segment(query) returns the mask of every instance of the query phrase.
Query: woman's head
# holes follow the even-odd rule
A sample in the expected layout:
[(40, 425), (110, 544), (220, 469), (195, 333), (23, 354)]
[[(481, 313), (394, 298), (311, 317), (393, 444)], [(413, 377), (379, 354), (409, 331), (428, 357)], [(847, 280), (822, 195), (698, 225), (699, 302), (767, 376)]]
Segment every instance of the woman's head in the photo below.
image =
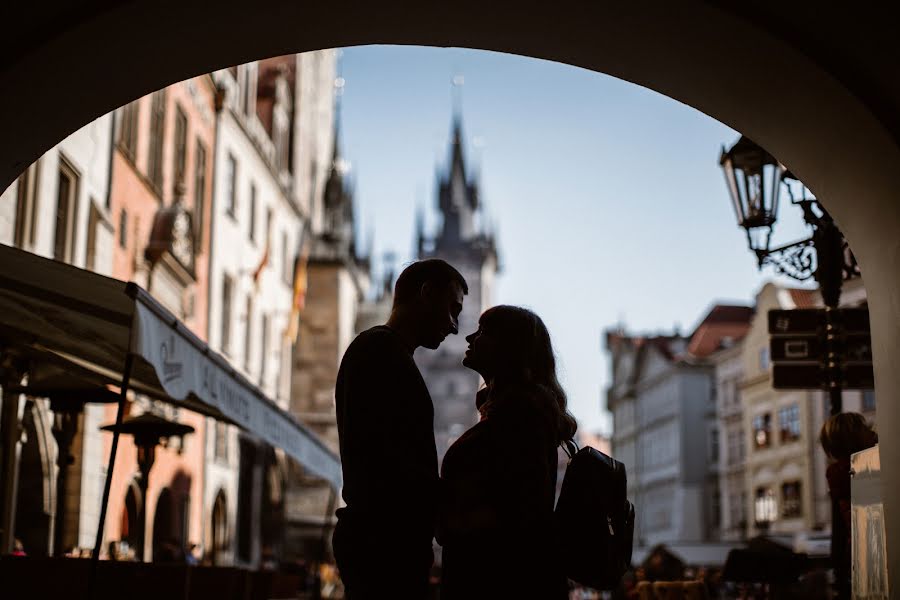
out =
[(520, 307), (500, 305), (485, 311), (480, 318), (478, 330), (466, 337), (469, 346), (462, 364), (480, 373), (489, 387), (499, 383), (528, 383), (540, 386), (554, 398), (559, 420), (558, 427), (561, 439), (569, 439), (574, 435), (576, 427), (574, 419), (567, 411), (567, 400), (556, 374), (556, 363), (549, 332), (541, 319), (531, 311)]
[(878, 443), (878, 436), (862, 415), (858, 413), (842, 413), (832, 416), (823, 424), (820, 435), (820, 441), (825, 453), (834, 460), (849, 459), (851, 454), (873, 446)]

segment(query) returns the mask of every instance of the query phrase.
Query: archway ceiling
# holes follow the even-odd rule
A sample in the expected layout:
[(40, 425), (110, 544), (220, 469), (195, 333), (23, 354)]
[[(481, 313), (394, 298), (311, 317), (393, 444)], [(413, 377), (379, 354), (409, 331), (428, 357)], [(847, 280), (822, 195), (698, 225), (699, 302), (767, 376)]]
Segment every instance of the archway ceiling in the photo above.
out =
[[(842, 186), (810, 176), (821, 165), (803, 165), (804, 144), (827, 127), (833, 129), (830, 146), (857, 155), (870, 143), (896, 152), (900, 131), (900, 80), (895, 75), (900, 43), (894, 32), (893, 8), (878, 6), (863, 10), (812, 2), (732, 4), (690, 0), (674, 3), (659, 0), (625, 3), (560, 0), (555, 3), (459, 0), (450, 4), (400, 0), (377, 3), (351, 0), (340, 3), (287, 0), (222, 0), (213, 6), (202, 0), (86, 0), (75, 9), (67, 0), (51, 0), (41, 3), (4, 4), (4, 22), (15, 24), (0, 43), (0, 129), (8, 143), (0, 145), (0, 189), (4, 189), (22, 169), (63, 137), (93, 119), (143, 94), (197, 74), (258, 58), (313, 49), (377, 43), (465, 47), (501, 51), (569, 63), (643, 85), (692, 106), (757, 139), (823, 196), (840, 195)], [(825, 159), (839, 170), (840, 152)], [(783, 134), (790, 127), (793, 139)]]

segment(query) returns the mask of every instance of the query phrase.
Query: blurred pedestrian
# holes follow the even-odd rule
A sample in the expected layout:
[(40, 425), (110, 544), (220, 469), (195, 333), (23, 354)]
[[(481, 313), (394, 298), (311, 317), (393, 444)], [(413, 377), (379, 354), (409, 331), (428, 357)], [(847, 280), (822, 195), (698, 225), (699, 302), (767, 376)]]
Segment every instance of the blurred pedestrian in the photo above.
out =
[(843, 599), (850, 597), (851, 558), (851, 522), (850, 518), (851, 494), (850, 459), (852, 454), (871, 447), (878, 443), (878, 435), (860, 413), (841, 413), (832, 416), (823, 424), (820, 435), (820, 442), (830, 461), (826, 471), (826, 477), (832, 502), (832, 526), (831, 557), (838, 597)]

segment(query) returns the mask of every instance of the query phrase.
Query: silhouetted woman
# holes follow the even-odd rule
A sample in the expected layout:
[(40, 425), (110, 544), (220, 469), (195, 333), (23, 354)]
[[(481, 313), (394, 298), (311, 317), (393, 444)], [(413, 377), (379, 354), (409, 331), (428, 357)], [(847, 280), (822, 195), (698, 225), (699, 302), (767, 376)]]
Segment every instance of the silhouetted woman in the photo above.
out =
[(475, 397), (481, 420), (449, 447), (442, 464), (438, 541), (443, 546), (441, 600), (491, 598), (530, 598), (551, 600), (567, 598), (567, 580), (559, 563), (553, 523), (557, 467), (557, 446), (574, 435), (577, 423), (566, 410), (566, 397), (558, 381), (549, 332), (539, 317), (527, 309), (500, 305), (482, 314), (477, 331), (466, 338), (470, 345), (462, 364), (478, 372), (487, 384)]

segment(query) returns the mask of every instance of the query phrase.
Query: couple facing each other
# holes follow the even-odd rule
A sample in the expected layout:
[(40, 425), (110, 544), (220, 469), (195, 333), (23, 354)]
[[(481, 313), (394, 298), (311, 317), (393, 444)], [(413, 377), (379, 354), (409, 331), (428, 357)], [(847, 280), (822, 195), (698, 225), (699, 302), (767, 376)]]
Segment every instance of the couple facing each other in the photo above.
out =
[(478, 330), (466, 336), (469, 346), (462, 364), (479, 373), (486, 384), (473, 399), (482, 419), (448, 448), (439, 474), (433, 428), (434, 408), (425, 383), (412, 357), (418, 346), (436, 350), (448, 335), (458, 333), (458, 320), (468, 288), (459, 271), (440, 259), (416, 261), (403, 271), (396, 282), (391, 316), (386, 324), (362, 332), (348, 348), (341, 363), (335, 393), (346, 506), (340, 509), (332, 547), (349, 600), (384, 598), (423, 599), (427, 597), (433, 537), (442, 545), (441, 600), (511, 597), (550, 599), (567, 597), (567, 580), (556, 553), (553, 519), (558, 444), (573, 437), (577, 424), (566, 408), (566, 397), (558, 381), (549, 333), (539, 317), (526, 309), (509, 306), (493, 307), (480, 316)]

